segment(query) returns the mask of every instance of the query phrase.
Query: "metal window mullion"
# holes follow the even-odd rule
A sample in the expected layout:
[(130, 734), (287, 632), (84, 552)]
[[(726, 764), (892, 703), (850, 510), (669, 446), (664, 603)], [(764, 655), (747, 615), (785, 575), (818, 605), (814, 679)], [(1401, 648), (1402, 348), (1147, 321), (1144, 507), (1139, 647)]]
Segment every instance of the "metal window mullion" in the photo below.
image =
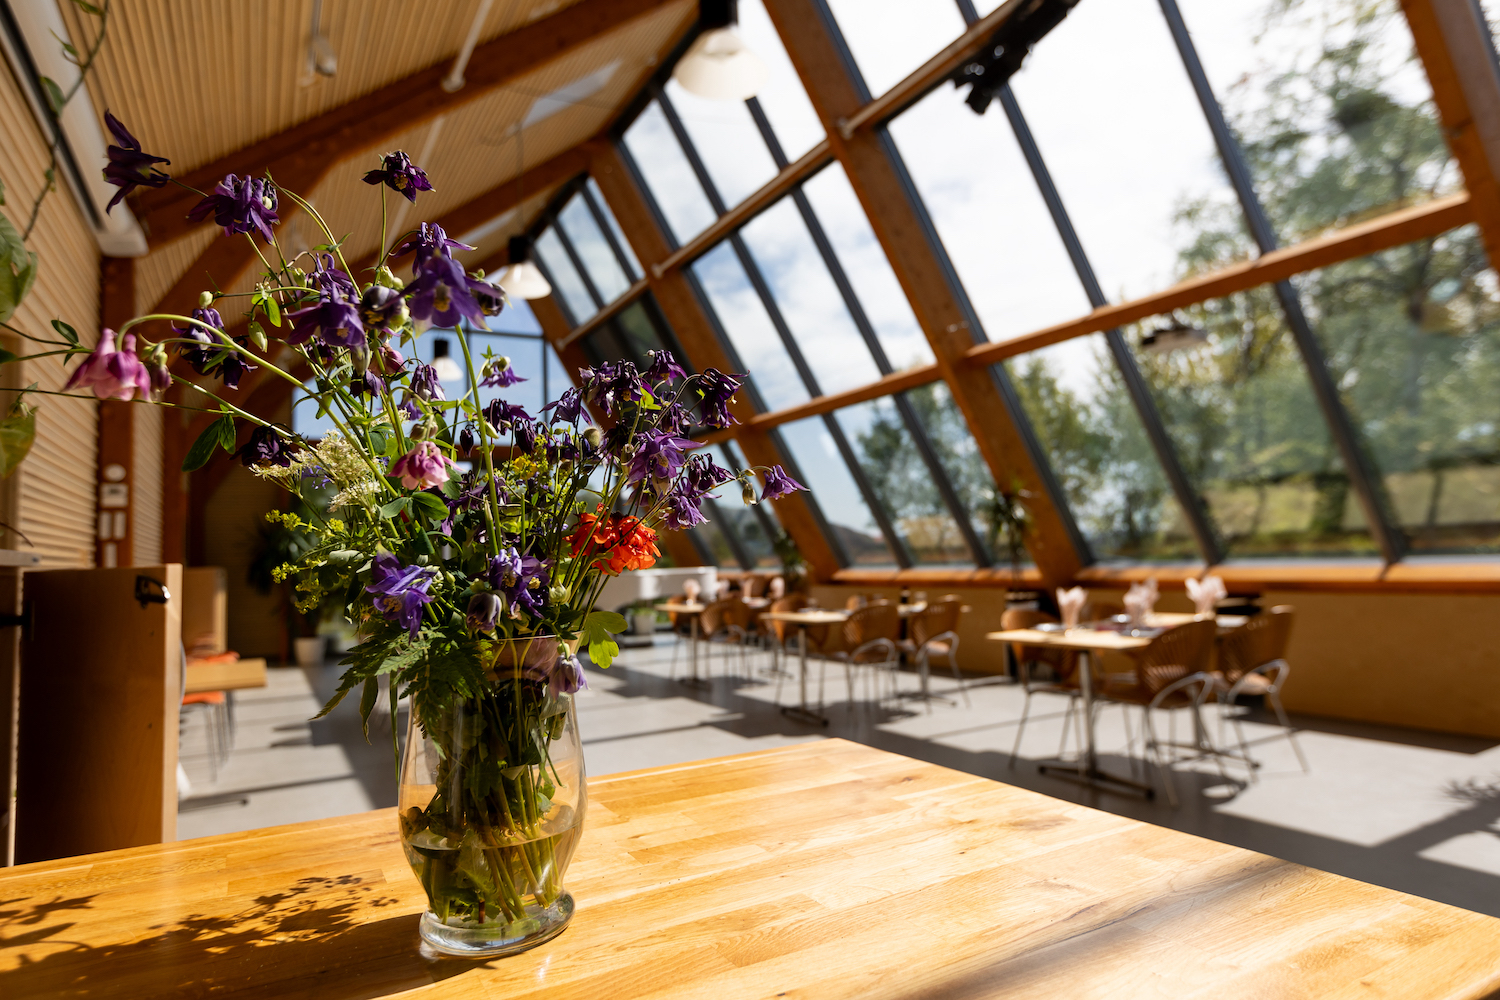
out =
[(624, 165), (634, 186), (650, 213), (663, 240), (673, 252), (681, 246), (672, 227), (660, 207), (638, 164), (625, 143), (619, 139), (615, 139), (613, 146), (614, 151)]
[[(1189, 525), (1203, 557), (1210, 566), (1223, 561), (1224, 551), (1201, 495), (1189, 479), (1165, 427), (1146, 382), (1120, 331), (1116, 328), (1106, 332), (1106, 341), (1148, 438)], [(1108, 304), (1087, 257), (1011, 88), (1007, 85), (1000, 89), (998, 96), (1068, 254), (1092, 307), (1097, 309)]]
[[(1405, 553), (1405, 539), (1394, 516), (1382, 481), (1338, 392), (1322, 348), (1307, 319), (1300, 297), (1289, 281), (1283, 280), (1273, 286), (1302, 359), (1316, 398), (1373, 535), (1387, 563), (1399, 561)], [(1176, 0), (1159, 0), (1160, 6), (1215, 141), (1226, 172), (1242, 206), (1251, 235), (1263, 255), (1276, 249), (1280, 241), (1258, 196), (1238, 141), (1229, 127), (1201, 63)]]
[(900, 568), (905, 569), (910, 568), (913, 562), (905, 542), (866, 475), (834, 414), (822, 414), (822, 419), (846, 464), (871, 514), (880, 529)]
[(555, 220), (552, 227), (558, 238), (561, 246), (583, 282), (590, 297), (595, 304), (596, 309), (602, 310), (606, 303), (583, 263), (566, 231), (559, 221)]
[(616, 259), (622, 271), (632, 283), (639, 279), (622, 247), (587, 184), (579, 190), (585, 204)]
[(712, 498), (704, 497), (703, 502), (711, 515), (710, 520), (716, 524), (730, 548), (732, 554), (743, 570), (753, 569), (753, 565), (737, 533), (727, 517), (722, 512), (718, 504)]
[(668, 96), (662, 91), (658, 96), (658, 102), (674, 135), (717, 216), (722, 216), (727, 213), (727, 208), (696, 148)]
[[(565, 298), (560, 293), (552, 296), (559, 311), (567, 322), (570, 330), (576, 329), (580, 323), (574, 315)], [(531, 261), (539, 270), (551, 288), (556, 290), (559, 286), (553, 274), (545, 263), (540, 254), (533, 254)]]

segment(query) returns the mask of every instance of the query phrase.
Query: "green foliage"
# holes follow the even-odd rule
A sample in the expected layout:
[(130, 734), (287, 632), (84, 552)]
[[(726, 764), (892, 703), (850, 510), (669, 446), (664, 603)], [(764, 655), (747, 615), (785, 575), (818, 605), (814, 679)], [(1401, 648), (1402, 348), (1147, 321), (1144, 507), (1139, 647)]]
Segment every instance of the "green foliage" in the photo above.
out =
[[(0, 422), (0, 480), (13, 474), (32, 448), (36, 434), (36, 409), (25, 404), (23, 392), (16, 400), (9, 412)], [(30, 388), (36, 388), (34, 383)]]
[(207, 427), (195, 441), (187, 453), (182, 464), (182, 471), (189, 472), (202, 468), (219, 447), (232, 453), (235, 449), (235, 429), (232, 417), (226, 413)]
[(591, 661), (602, 669), (608, 668), (620, 650), (610, 633), (619, 634), (625, 632), (628, 626), (624, 617), (614, 612), (597, 610), (590, 613), (585, 619), (583, 631)]
[(4, 214), (0, 214), (0, 322), (8, 322), (14, 315), (16, 310), (29, 292), (37, 277), (39, 255), (26, 249), (20, 233)]

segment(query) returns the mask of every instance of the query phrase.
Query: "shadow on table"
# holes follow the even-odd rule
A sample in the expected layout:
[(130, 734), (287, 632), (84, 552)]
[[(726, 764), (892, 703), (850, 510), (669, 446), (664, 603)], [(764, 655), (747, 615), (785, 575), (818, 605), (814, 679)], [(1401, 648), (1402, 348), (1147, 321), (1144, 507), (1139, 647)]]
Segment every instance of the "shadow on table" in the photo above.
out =
[(154, 935), (135, 942), (96, 944), (108, 925), (84, 912), (94, 909), (94, 895), (32, 903), (30, 899), (0, 900), (0, 950), (19, 964), (0, 972), (0, 997), (88, 998), (92, 997), (175, 998), (249, 994), (287, 999), (305, 996), (333, 1000), (360, 1000), (392, 994), (452, 977), (482, 963), (457, 959), (424, 957), (419, 948), (417, 914), (407, 912), (365, 922), (356, 921), (357, 914), (400, 904), (356, 875), (333, 878), (304, 878), (284, 891), (256, 898), (251, 907), (228, 917), (189, 916), (174, 923), (153, 927)]

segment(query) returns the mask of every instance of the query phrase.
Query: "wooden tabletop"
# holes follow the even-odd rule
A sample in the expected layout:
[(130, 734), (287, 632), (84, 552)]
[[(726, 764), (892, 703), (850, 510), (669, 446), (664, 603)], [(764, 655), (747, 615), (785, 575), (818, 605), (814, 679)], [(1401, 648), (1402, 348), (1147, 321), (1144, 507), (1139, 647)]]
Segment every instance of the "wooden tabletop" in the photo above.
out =
[[(1152, 641), (1151, 636), (1135, 636), (1103, 629), (1081, 627), (1070, 631), (1042, 631), (1034, 628), (994, 631), (986, 634), (986, 640), (1034, 646), (1050, 646), (1067, 649), (1123, 652), (1144, 647)], [(1171, 628), (1195, 620), (1196, 616), (1189, 613), (1164, 612), (1151, 614), (1146, 620), (1147, 626), (1153, 628)], [(1244, 624), (1244, 616), (1216, 616), (1221, 633)]]
[[(692, 602), (687, 603), (673, 602), (667, 602), (654, 606), (658, 610), (671, 613), (688, 614), (700, 614), (708, 608), (708, 604)], [(740, 601), (751, 609), (758, 609), (768, 607), (772, 601), (765, 598), (751, 598)]]
[(260, 997), (278, 999), (380, 997), (630, 1000), (678, 997), (906, 1000), (910, 998), (1299, 997), (1481, 998), (1500, 986), (1500, 921), (838, 739), (592, 780), (585, 836), (566, 880), (579, 909), (563, 935), (524, 954), (487, 963), (422, 957), (416, 923), (425, 898), (400, 853), (393, 810), (14, 868), (0, 874), (0, 997)]
[(218, 662), (196, 663), (189, 661), (186, 668), (184, 694), (189, 694), (213, 691), (223, 691), (265, 687), (267, 683), (267, 661), (262, 658), (249, 658), (231, 662)]

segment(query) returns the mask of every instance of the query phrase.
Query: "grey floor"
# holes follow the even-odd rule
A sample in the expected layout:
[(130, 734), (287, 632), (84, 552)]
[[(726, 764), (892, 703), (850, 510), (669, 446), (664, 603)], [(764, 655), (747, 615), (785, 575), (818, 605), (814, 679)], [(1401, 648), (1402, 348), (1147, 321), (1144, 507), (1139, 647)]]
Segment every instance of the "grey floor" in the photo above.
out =
[[(828, 729), (790, 720), (776, 709), (777, 682), (764, 675), (767, 659), (750, 665), (754, 680), (729, 675), (715, 650), (711, 685), (699, 690), (671, 680), (672, 639), (661, 636), (654, 647), (626, 649), (608, 672), (591, 667), (578, 706), (590, 774), (605, 774), (836, 736), (1440, 901), (1500, 916), (1500, 742), (1296, 717), (1310, 770), (1304, 773), (1279, 729), (1253, 721), (1245, 726), (1263, 766), (1252, 784), (1243, 768), (1228, 767), (1229, 782), (1211, 765), (1186, 765), (1173, 772), (1180, 805), (1094, 790), (1039, 773), (1035, 764), (1058, 753), (1066, 700), (1038, 694), (1015, 767), (1008, 762), (1025, 696), (1010, 683), (970, 683), (967, 704), (951, 679), (934, 679), (933, 690), (954, 699), (880, 710), (847, 702), (842, 668), (830, 669), (826, 681)], [(268, 688), (238, 694), (235, 746), (217, 775), (210, 772), (205, 718), (191, 714), (183, 726), (182, 759), (193, 789), (180, 803), (179, 837), (187, 838), (351, 813), (394, 804), (396, 784), (388, 709), (378, 709), (366, 743), (352, 698), (324, 720), (308, 721), (337, 682), (336, 666), (314, 669), (272, 668)], [(1131, 774), (1122, 711), (1110, 706), (1099, 717), (1099, 746), (1107, 769)], [(794, 682), (778, 691), (783, 705), (796, 699)], [(904, 688), (914, 690), (918, 679), (903, 675)], [(685, 652), (677, 662), (677, 676), (684, 674)]]

